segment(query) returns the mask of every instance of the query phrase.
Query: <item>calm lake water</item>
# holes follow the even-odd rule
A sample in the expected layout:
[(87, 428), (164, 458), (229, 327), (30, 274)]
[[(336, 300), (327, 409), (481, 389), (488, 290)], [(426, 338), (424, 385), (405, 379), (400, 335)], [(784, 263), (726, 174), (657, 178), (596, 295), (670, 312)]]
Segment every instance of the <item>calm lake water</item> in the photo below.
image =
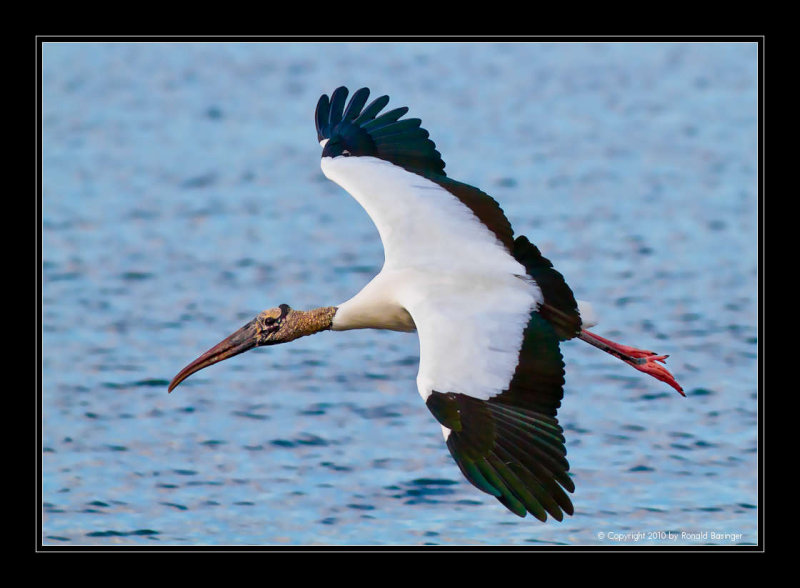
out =
[[(43, 46), (42, 361), (42, 544), (49, 546), (510, 546), (674, 546), (755, 544), (758, 540), (758, 376), (757, 45), (750, 43), (379, 43), (144, 43), (48, 43)], [(262, 348), (205, 370), (168, 395), (167, 384), (180, 368), (263, 309), (287, 302), (297, 309), (336, 304), (349, 298), (380, 270), (384, 255), (374, 225), (353, 199), (321, 174), (313, 115), (317, 98), (340, 85), (391, 95), (390, 107), (406, 105), (431, 133), (452, 177), (481, 187), (500, 202), (518, 233), (528, 235), (565, 276), (579, 298), (592, 301), (602, 321), (596, 333), (671, 355), (668, 365), (687, 391), (687, 397), (578, 341), (563, 344), (568, 377), (559, 417), (566, 430), (576, 513), (562, 523), (520, 519), (463, 480), (416, 388), (417, 335), (371, 331), (321, 334), (283, 346)]]

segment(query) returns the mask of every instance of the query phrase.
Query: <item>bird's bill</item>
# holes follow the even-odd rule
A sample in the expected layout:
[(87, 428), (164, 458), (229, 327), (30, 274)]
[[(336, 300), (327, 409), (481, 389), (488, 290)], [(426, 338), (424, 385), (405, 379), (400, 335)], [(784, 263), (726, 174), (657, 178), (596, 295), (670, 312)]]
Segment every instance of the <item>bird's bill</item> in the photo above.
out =
[(168, 390), (170, 392), (193, 373), (256, 347), (258, 343), (259, 330), (257, 326), (257, 321), (253, 320), (237, 331), (210, 349), (181, 370), (173, 379), (169, 385)]

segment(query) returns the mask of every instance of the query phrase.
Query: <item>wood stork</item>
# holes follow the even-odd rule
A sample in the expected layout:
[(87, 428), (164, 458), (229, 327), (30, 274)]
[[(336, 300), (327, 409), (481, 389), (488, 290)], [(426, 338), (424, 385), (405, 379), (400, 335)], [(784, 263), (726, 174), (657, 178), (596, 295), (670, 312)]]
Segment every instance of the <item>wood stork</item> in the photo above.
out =
[(420, 350), (417, 390), (442, 429), (446, 445), (464, 476), (477, 488), (497, 498), (508, 509), (523, 518), (528, 513), (545, 522), (548, 513), (558, 521), (575, 510), (567, 493), (575, 491), (566, 457), (565, 438), (556, 414), (563, 396), (564, 368), (559, 342), (573, 338), (581, 339), (683, 392), (671, 374), (661, 364), (667, 356), (613, 342), (585, 330), (596, 324), (588, 304), (576, 300), (563, 277), (525, 236), (514, 237), (510, 223), (495, 200), (475, 187), (453, 180), (445, 174), (443, 160), (417, 118), (404, 118), (407, 106), (381, 113), (390, 100), (384, 95), (367, 104), (369, 89), (357, 90), (345, 107), (348, 90), (342, 86), (318, 100), (315, 119), (322, 152), (321, 167), (324, 175), (344, 188), (361, 204), (376, 225), (384, 247), (385, 262), (380, 272), (355, 296), (342, 304), (305, 311), (292, 309), (286, 304), (260, 312), (254, 319), (181, 370), (169, 384), (169, 392), (190, 375), (213, 364), (259, 346), (283, 343), (322, 331), (369, 328), (419, 332)]

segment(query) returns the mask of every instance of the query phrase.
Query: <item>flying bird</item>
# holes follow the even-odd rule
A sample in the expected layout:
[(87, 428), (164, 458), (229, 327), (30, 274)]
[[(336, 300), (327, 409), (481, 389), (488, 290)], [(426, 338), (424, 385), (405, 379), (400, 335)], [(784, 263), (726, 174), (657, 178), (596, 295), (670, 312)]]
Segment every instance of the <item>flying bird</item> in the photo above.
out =
[(525, 236), (516, 236), (499, 204), (482, 190), (447, 177), (443, 159), (418, 118), (405, 118), (407, 106), (383, 112), (390, 99), (384, 95), (367, 104), (369, 89), (358, 89), (347, 103), (348, 89), (341, 87), (319, 99), (315, 113), (317, 136), (322, 149), (321, 172), (356, 198), (376, 225), (384, 248), (385, 260), (381, 271), (356, 295), (339, 305), (299, 311), (285, 304), (260, 312), (255, 318), (181, 370), (170, 383), (169, 392), (194, 372), (256, 347), (284, 343), (319, 332), (369, 328), (419, 333), (420, 353), (417, 386), (422, 399), (440, 425), (448, 449), (466, 479), (520, 517), (530, 514), (544, 522), (549, 514), (558, 521), (575, 511), (568, 493), (575, 492), (566, 457), (565, 438), (557, 417), (563, 394), (565, 368), (559, 346), (563, 340), (580, 339), (683, 392), (678, 382), (662, 364), (667, 356), (610, 341), (587, 330), (597, 324), (590, 305), (576, 299), (562, 275)]

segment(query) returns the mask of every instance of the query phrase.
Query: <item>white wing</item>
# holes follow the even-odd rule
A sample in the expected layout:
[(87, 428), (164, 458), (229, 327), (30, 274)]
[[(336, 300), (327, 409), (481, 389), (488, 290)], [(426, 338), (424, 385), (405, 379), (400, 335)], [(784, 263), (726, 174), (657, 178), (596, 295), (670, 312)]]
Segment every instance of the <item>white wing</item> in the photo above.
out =
[(343, 187), (362, 205), (373, 220), (384, 244), (385, 262), (382, 271), (359, 295), (339, 306), (333, 328), (343, 329), (353, 325), (386, 327), (384, 325), (364, 325), (364, 316), (370, 316), (374, 322), (396, 313), (385, 308), (387, 304), (404, 308), (412, 318), (420, 335), (421, 359), (418, 381), (420, 393), (426, 400), (435, 384), (479, 398), (488, 398), (501, 392), (511, 379), (528, 316), (539, 305), (541, 295), (534, 283), (524, 278), (525, 269), (459, 199), (432, 181), (374, 157), (323, 158), (322, 168), (325, 175)]

